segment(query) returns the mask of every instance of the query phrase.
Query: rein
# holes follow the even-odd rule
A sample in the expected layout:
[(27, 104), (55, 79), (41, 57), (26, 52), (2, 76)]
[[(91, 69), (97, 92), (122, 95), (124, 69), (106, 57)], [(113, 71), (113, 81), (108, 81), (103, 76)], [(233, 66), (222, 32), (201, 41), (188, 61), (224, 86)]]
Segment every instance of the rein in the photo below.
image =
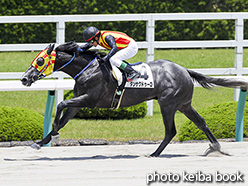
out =
[[(97, 58), (96, 56), (87, 66), (83, 69), (73, 78), (74, 80), (86, 70)], [(53, 74), (53, 73), (58, 71), (69, 65), (75, 58), (75, 52), (74, 54), (70, 61), (65, 64), (55, 71), (50, 73), (49, 75)], [(43, 78), (47, 76), (44, 74), (42, 74), (46, 68), (47, 68), (50, 61), (49, 61), (43, 69), (39, 74), (38, 76), (39, 76), (41, 80)]]
[(74, 80), (86, 70), (97, 58), (96, 56), (86, 67), (82, 70), (73, 78)]
[(75, 52), (74, 54), (70, 61), (65, 64), (55, 71), (53, 72), (56, 72), (62, 69), (68, 65), (73, 61), (75, 57)]
[[(62, 69), (68, 65), (73, 61), (75, 57), (75, 52), (71, 60), (55, 71), (50, 73), (49, 75), (53, 74), (53, 73), (58, 71)], [(44, 74), (42, 74), (46, 68), (47, 68), (50, 61), (49, 61), (44, 68), (38, 75), (40, 78), (41, 79), (45, 78), (47, 76)]]

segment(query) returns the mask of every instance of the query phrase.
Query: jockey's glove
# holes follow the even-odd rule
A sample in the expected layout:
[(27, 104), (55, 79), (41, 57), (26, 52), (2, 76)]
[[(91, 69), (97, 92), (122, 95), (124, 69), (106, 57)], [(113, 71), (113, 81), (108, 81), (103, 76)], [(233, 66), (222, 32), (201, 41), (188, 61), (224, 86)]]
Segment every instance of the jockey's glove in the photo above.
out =
[(99, 63), (103, 63), (106, 62), (106, 58), (105, 57), (101, 58), (99, 55), (98, 58)]
[(89, 43), (85, 43), (87, 44), (81, 45), (79, 50), (82, 49), (83, 51), (87, 50), (93, 46), (93, 45)]
[(106, 56), (108, 55), (104, 56), (101, 60), (104, 62), (106, 62), (108, 60), (108, 56)]

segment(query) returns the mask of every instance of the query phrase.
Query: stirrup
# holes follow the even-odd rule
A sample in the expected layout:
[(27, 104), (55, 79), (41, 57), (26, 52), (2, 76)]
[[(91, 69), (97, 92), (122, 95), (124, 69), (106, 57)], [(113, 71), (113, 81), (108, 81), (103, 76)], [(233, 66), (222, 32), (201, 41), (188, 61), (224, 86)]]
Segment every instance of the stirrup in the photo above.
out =
[(127, 79), (129, 82), (133, 81), (133, 79), (138, 78), (142, 75), (140, 73), (135, 71), (136, 72), (134, 72), (130, 74), (128, 74)]

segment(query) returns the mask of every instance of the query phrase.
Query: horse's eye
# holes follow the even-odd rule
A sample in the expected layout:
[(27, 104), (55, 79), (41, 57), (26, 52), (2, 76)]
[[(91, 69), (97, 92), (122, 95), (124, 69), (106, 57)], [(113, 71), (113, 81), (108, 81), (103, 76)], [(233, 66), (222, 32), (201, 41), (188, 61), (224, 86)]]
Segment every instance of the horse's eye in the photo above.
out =
[(43, 66), (44, 64), (44, 58), (43, 57), (39, 57), (37, 60), (37, 62), (36, 62), (38, 66)]

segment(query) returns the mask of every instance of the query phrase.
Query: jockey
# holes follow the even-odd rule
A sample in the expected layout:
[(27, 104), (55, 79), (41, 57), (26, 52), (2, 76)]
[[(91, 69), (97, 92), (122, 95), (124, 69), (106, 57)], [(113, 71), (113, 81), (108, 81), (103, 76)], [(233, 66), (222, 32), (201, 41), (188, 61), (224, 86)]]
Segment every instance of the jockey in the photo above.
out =
[(103, 58), (102, 59), (104, 62), (108, 60), (110, 61), (111, 65), (114, 65), (122, 70), (127, 73), (127, 81), (131, 81), (135, 78), (140, 77), (140, 73), (134, 70), (131, 66), (131, 65), (124, 62), (122, 61), (129, 59), (137, 54), (138, 50), (138, 48), (137, 44), (132, 38), (125, 34), (120, 32), (110, 31), (100, 31), (96, 28), (92, 26), (89, 27), (88, 27), (83, 31), (83, 35), (84, 39), (87, 43), (79, 48), (86, 50), (93, 46), (96, 47), (98, 44), (103, 47), (111, 51)]

